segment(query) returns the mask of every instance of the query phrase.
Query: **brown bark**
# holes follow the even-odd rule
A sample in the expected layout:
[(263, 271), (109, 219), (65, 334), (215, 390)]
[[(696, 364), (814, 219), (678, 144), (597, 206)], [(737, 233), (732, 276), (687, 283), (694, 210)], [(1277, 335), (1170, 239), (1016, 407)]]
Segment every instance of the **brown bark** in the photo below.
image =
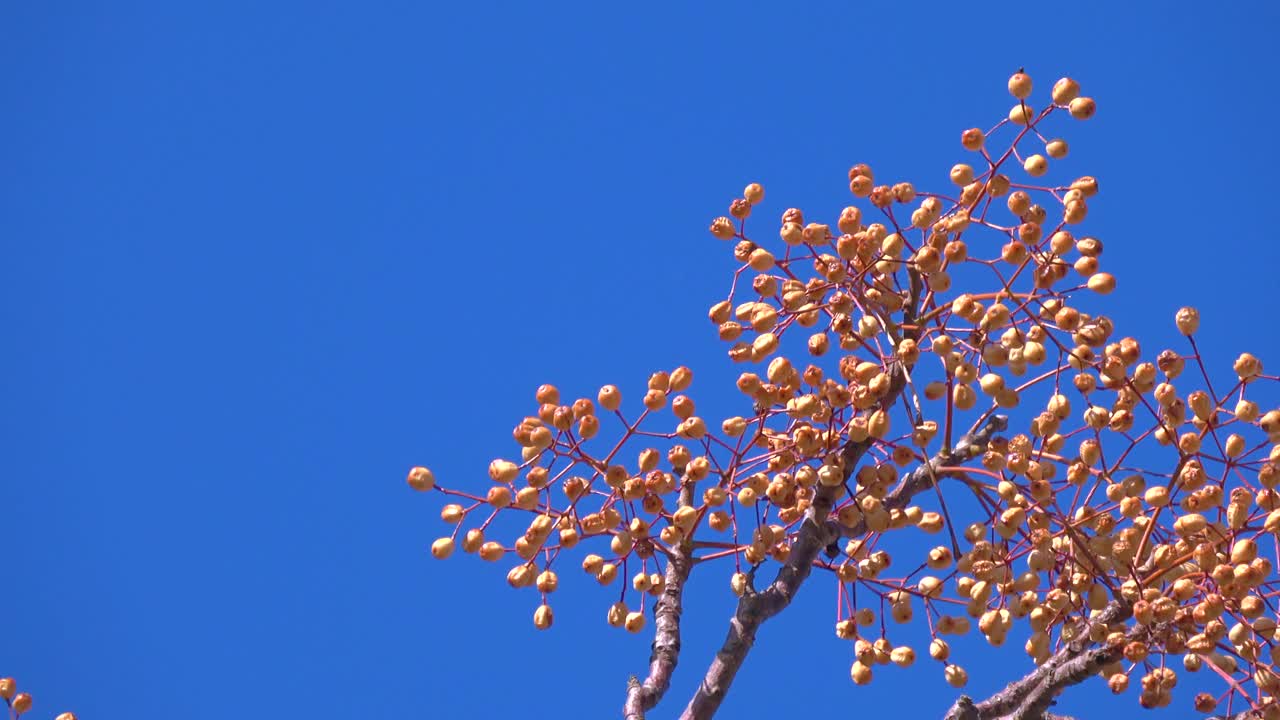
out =
[[(680, 635), (683, 590), (692, 564), (686, 543), (682, 543), (668, 552), (664, 589), (654, 606), (655, 634), (650, 660), (649, 674), (642, 683), (633, 677), (629, 683), (624, 709), (624, 720), (643, 720), (646, 712), (656, 706), (668, 689), (679, 658), (681, 644)], [(677, 502), (680, 507), (692, 505), (693, 483), (685, 479)]]

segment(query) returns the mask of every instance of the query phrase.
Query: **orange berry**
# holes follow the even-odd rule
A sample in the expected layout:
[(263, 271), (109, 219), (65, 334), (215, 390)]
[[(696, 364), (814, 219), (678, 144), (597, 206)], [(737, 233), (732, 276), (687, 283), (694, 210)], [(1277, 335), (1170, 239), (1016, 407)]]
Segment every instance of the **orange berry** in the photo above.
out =
[(446, 559), (451, 555), (454, 549), (454, 539), (446, 537), (440, 538), (434, 541), (431, 547), (431, 553), (437, 559)]
[(1029, 75), (1022, 72), (1014, 73), (1009, 79), (1007, 84), (1010, 94), (1019, 99), (1024, 100), (1031, 95), (1032, 87), (1032, 81)]
[(1074, 80), (1068, 77), (1063, 77), (1056, 82), (1053, 87), (1051, 92), (1053, 101), (1056, 105), (1066, 105), (1078, 97), (1080, 89), (1079, 84)]
[(1190, 307), (1182, 307), (1177, 312), (1175, 316), (1175, 322), (1180, 333), (1189, 336), (1193, 334), (1198, 330), (1199, 322), (1199, 315), (1197, 309)]
[(615, 385), (606, 385), (599, 390), (597, 400), (602, 407), (609, 411), (616, 411), (620, 408), (621, 396), (620, 391)]
[(685, 366), (680, 366), (673, 370), (669, 376), (669, 385), (668, 390), (671, 392), (679, 392), (688, 388), (691, 384), (693, 377), (692, 370)]
[(1029, 106), (1020, 104), (1012, 107), (1008, 114), (1008, 120), (1012, 123), (1020, 125), (1029, 124), (1035, 117), (1034, 110)]
[(874, 175), (869, 165), (865, 163), (858, 163), (851, 167), (848, 173), (849, 180), (852, 180), (856, 177), (862, 176), (870, 180), (874, 180)]
[(1109, 273), (1103, 272), (1099, 272), (1089, 276), (1087, 284), (1090, 289), (1100, 294), (1108, 294), (1114, 290), (1116, 282), (1114, 276)]
[(538, 607), (534, 614), (534, 621), (535, 627), (541, 630), (548, 629), (553, 624), (553, 612), (549, 605), (543, 604)]
[(1084, 97), (1078, 97), (1070, 102), (1069, 107), (1070, 114), (1076, 119), (1083, 120), (1091, 118), (1096, 113), (1096, 103), (1092, 98)]
[(734, 238), (737, 232), (733, 222), (730, 218), (722, 216), (714, 219), (710, 225), (709, 231), (717, 238), (723, 240), (728, 240)]
[(0, 697), (8, 700), (13, 698), (16, 691), (16, 681), (11, 677), (7, 677), (3, 678), (0, 678)]
[(30, 694), (24, 692), (16, 694), (12, 701), (12, 707), (15, 712), (20, 715), (28, 711), (32, 706), (32, 698)]
[(953, 166), (950, 172), (950, 178), (953, 183), (962, 187), (973, 181), (974, 176), (974, 172), (972, 167), (966, 164), (958, 164)]
[(638, 611), (628, 612), (623, 623), (626, 630), (633, 633), (637, 633), (641, 631), (645, 624), (645, 617), (643, 612)]
[(559, 403), (559, 391), (556, 386), (548, 384), (543, 384), (536, 389), (535, 396), (536, 401), (540, 404), (550, 404), (554, 405)]
[(519, 472), (519, 467), (514, 463), (510, 461), (502, 459), (494, 459), (489, 466), (489, 476), (495, 482), (508, 484), (514, 481)]
[(743, 196), (749, 204), (755, 205), (762, 201), (764, 194), (764, 189), (759, 183), (751, 183), (743, 190)]
[(963, 147), (968, 150), (973, 151), (980, 150), (983, 146), (985, 139), (985, 135), (981, 129), (977, 128), (971, 128), (962, 132), (961, 141)]
[(427, 491), (433, 489), (435, 485), (435, 480), (432, 472), (427, 468), (419, 466), (411, 469), (408, 475), (407, 481), (410, 487), (419, 491)]

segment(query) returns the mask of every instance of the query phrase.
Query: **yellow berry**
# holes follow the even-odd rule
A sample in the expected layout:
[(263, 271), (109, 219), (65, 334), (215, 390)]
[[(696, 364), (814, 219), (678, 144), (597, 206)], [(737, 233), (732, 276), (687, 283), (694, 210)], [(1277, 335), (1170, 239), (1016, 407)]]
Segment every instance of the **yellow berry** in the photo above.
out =
[(552, 609), (549, 605), (543, 604), (538, 607), (534, 614), (534, 621), (535, 627), (541, 630), (548, 629), (553, 624), (553, 614)]
[(1091, 118), (1096, 113), (1096, 103), (1092, 98), (1084, 97), (1078, 97), (1069, 103), (1069, 111), (1073, 118), (1083, 120)]
[(548, 569), (538, 575), (536, 581), (536, 586), (540, 592), (547, 593), (555, 591), (558, 586), (558, 578), (555, 572)]
[(1197, 331), (1199, 324), (1199, 315), (1197, 309), (1190, 307), (1182, 307), (1177, 312), (1175, 316), (1175, 322), (1180, 333), (1189, 336), (1193, 334)]
[(1056, 82), (1053, 87), (1051, 93), (1053, 101), (1056, 105), (1066, 105), (1078, 97), (1080, 89), (1079, 84), (1074, 80), (1068, 77), (1063, 77)]
[(437, 559), (446, 559), (453, 553), (455, 544), (452, 538), (444, 537), (446, 538), (440, 538), (434, 541), (431, 547), (431, 553)]
[(915, 655), (914, 651), (911, 647), (905, 646), (900, 646), (892, 649), (890, 653), (890, 661), (896, 665), (903, 667), (907, 667), (914, 663)]
[(624, 625), (627, 631), (634, 633), (638, 633), (644, 628), (645, 622), (645, 617), (642, 611), (634, 611), (628, 613), (625, 618)]
[(1116, 282), (1114, 276), (1109, 273), (1099, 272), (1090, 276), (1087, 282), (1087, 286), (1092, 290), (1100, 294), (1108, 294), (1114, 290)]
[(412, 468), (408, 475), (407, 481), (411, 488), (420, 491), (427, 491), (433, 489), (435, 485), (435, 481), (433, 473), (427, 468), (419, 466)]
[(601, 406), (609, 411), (615, 411), (619, 409), (621, 400), (621, 395), (619, 389), (613, 385), (605, 385), (599, 390), (597, 399)]
[(966, 149), (972, 151), (980, 150), (983, 146), (985, 139), (985, 134), (978, 128), (971, 128), (963, 131), (961, 138), (962, 146)]
[(514, 481), (519, 472), (519, 467), (514, 463), (510, 461), (502, 459), (494, 459), (489, 466), (489, 476), (494, 482), (503, 483), (510, 483)]
[(1028, 74), (1019, 72), (1012, 75), (1008, 81), (1008, 89), (1011, 95), (1021, 100), (1023, 100), (1030, 96), (1032, 89), (1032, 81)]
[(610, 626), (615, 627), (623, 627), (628, 611), (628, 609), (625, 603), (619, 601), (610, 606), (607, 613), (607, 621)]

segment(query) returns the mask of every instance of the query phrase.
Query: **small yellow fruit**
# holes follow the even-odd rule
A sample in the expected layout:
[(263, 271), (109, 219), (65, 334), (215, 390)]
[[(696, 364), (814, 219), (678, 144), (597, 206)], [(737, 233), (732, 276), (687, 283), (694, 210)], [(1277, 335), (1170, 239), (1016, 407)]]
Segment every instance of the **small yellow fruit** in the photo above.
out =
[(764, 194), (764, 188), (758, 183), (752, 183), (747, 185), (743, 192), (743, 196), (751, 205), (755, 205), (762, 201)]
[(431, 547), (431, 553), (437, 559), (446, 559), (453, 553), (455, 544), (452, 538), (444, 537), (446, 538), (440, 538), (434, 541)]
[(427, 468), (419, 466), (411, 469), (408, 475), (407, 481), (410, 487), (419, 491), (427, 491), (433, 489), (435, 485), (435, 481), (433, 473)]
[(539, 574), (536, 581), (536, 585), (539, 591), (545, 593), (549, 593), (555, 591), (558, 586), (558, 578), (555, 572), (551, 570), (545, 570)]
[(1032, 81), (1028, 74), (1019, 72), (1012, 75), (1008, 81), (1008, 89), (1011, 95), (1021, 100), (1028, 98), (1032, 91)]
[(890, 653), (890, 661), (896, 665), (903, 667), (908, 667), (914, 662), (915, 658), (914, 650), (910, 647), (906, 646), (900, 646), (892, 649)]
[(1096, 103), (1092, 98), (1084, 97), (1078, 97), (1069, 103), (1069, 111), (1073, 118), (1083, 120), (1091, 118), (1096, 113)]
[(944, 661), (948, 659), (950, 650), (949, 645), (946, 641), (939, 638), (936, 638), (931, 641), (929, 649), (930, 656), (934, 659)]
[(1008, 119), (1012, 123), (1020, 125), (1025, 125), (1029, 123), (1034, 119), (1035, 115), (1034, 111), (1028, 106), (1020, 104), (1012, 107), (1009, 112)]
[(709, 228), (714, 237), (723, 240), (728, 240), (734, 238), (737, 232), (732, 219), (722, 216), (714, 219)]
[(1175, 316), (1175, 322), (1180, 333), (1187, 336), (1194, 334), (1197, 330), (1199, 325), (1199, 315), (1197, 309), (1190, 307), (1183, 307), (1178, 310)]
[(624, 602), (619, 601), (610, 606), (607, 613), (607, 621), (610, 626), (615, 627), (623, 627), (627, 616), (628, 609)]
[(1066, 105), (1078, 97), (1080, 89), (1079, 84), (1074, 80), (1068, 77), (1063, 77), (1056, 82), (1053, 87), (1051, 93), (1053, 101), (1056, 105)]
[(534, 614), (534, 621), (535, 627), (541, 630), (549, 629), (553, 622), (553, 614), (552, 609), (549, 605), (543, 604), (538, 607)]
[(0, 678), (0, 697), (8, 700), (13, 698), (16, 691), (16, 681), (11, 677), (7, 677), (3, 678)]
[(621, 394), (618, 388), (613, 385), (606, 385), (601, 387), (598, 393), (598, 403), (605, 409), (609, 411), (616, 411), (620, 408)]
[(1100, 294), (1108, 294), (1114, 290), (1116, 282), (1114, 276), (1109, 273), (1099, 272), (1090, 276), (1087, 282), (1087, 286), (1092, 290)]
[(32, 706), (32, 698), (30, 694), (24, 692), (16, 694), (12, 701), (12, 708), (16, 713), (20, 715), (28, 711)]
[(971, 128), (963, 131), (961, 139), (962, 145), (965, 149), (972, 151), (980, 150), (984, 144), (985, 138), (983, 131), (977, 128)]
[(508, 484), (514, 481), (519, 472), (519, 467), (513, 462), (503, 459), (494, 459), (489, 466), (489, 476), (495, 482)]
[(628, 612), (625, 618), (624, 625), (627, 631), (634, 633), (638, 633), (644, 628), (645, 622), (645, 617), (643, 612), (638, 611)]

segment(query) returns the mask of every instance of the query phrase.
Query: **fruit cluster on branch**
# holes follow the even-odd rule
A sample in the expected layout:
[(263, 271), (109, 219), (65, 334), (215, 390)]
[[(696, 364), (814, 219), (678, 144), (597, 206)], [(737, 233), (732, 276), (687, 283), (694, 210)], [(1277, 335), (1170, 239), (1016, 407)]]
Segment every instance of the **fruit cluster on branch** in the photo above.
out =
[[(536, 592), (535, 626), (548, 629), (562, 569), (573, 562), (595, 583), (620, 586), (606, 623), (637, 633), (646, 627), (648, 597), (658, 626), (649, 676), (627, 690), (627, 718), (638, 718), (662, 698), (678, 660), (681, 599), (686, 578), (721, 559), (732, 567), (728, 585), (740, 599), (725, 643), (684, 715), (709, 718), (753, 645), (755, 628), (782, 610), (814, 571), (836, 588), (835, 636), (851, 643), (853, 683), (869, 684), (881, 665), (909, 666), (926, 654), (950, 685), (964, 687), (969, 675), (947, 638), (977, 632), (995, 647), (1015, 637), (1033, 663), (1019, 695), (953, 707), (955, 717), (1045, 717), (1056, 694), (1088, 677), (1101, 676), (1116, 694), (1134, 684), (1143, 707), (1167, 706), (1184, 672), (1217, 675), (1224, 690), (1190, 698), (1196, 710), (1280, 717), (1280, 631), (1274, 558), (1280, 519), (1280, 418), (1275, 377), (1246, 351), (1228, 368), (1209, 367), (1195, 342), (1199, 313), (1184, 307), (1173, 318), (1186, 346), (1151, 352), (1104, 313), (1117, 273), (1102, 270), (1103, 241), (1085, 228), (1100, 183), (1090, 176), (1048, 181), (1069, 150), (1066, 140), (1045, 133), (1058, 118), (1089, 119), (1097, 106), (1070, 77), (1057, 80), (1043, 105), (1032, 104), (1032, 79), (1020, 71), (1007, 84), (1016, 104), (989, 129), (965, 129), (959, 143), (976, 159), (950, 167), (949, 185), (930, 192), (904, 181), (884, 182), (864, 163), (848, 171), (851, 202), (826, 223), (795, 207), (783, 210), (776, 231), (754, 232), (765, 189), (753, 182), (709, 225), (712, 236), (731, 243), (735, 263), (728, 294), (707, 313), (731, 360), (747, 367), (735, 380), (748, 411), (709, 421), (690, 394), (694, 374), (687, 366), (653, 373), (633, 400), (614, 384), (572, 399), (550, 384), (538, 387), (530, 413), (512, 430), (518, 453), (490, 462), (488, 487), (440, 485), (424, 466), (409, 472), (408, 484), (446, 500), (440, 516), (453, 529), (431, 545), (437, 559), (462, 551), (506, 565), (508, 584)], [(766, 565), (776, 579), (758, 591), (754, 580)], [(923, 642), (907, 641), (899, 626), (923, 631)]]

